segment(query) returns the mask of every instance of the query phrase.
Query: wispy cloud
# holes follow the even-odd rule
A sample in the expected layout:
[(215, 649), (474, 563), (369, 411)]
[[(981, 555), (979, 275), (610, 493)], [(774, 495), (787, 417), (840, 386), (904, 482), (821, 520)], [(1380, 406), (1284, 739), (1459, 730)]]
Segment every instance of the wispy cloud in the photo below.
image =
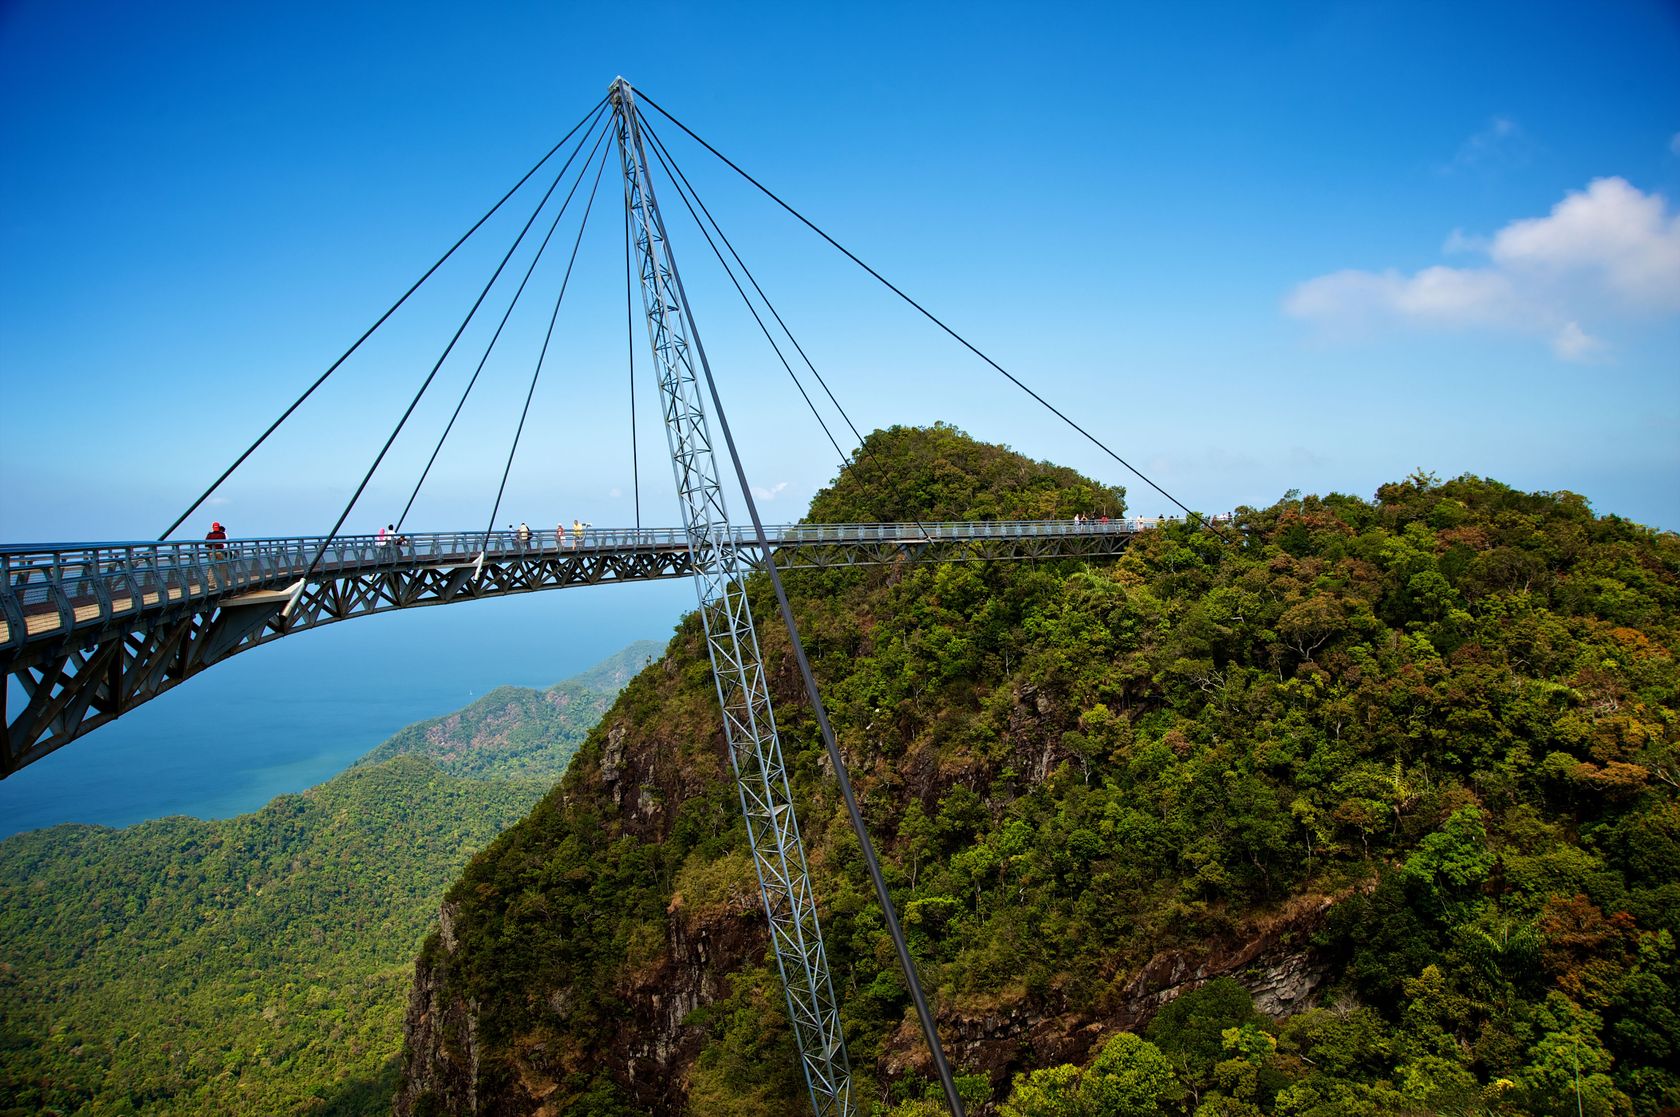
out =
[(1498, 330), (1547, 338), (1557, 358), (1575, 362), (1604, 359), (1609, 346), (1581, 325), (1586, 318), (1680, 313), (1680, 215), (1672, 214), (1662, 195), (1644, 193), (1620, 177), (1594, 179), (1584, 191), (1570, 193), (1545, 216), (1511, 221), (1490, 238), (1473, 237), (1455, 229), (1444, 244), (1444, 252), (1485, 255), (1485, 264), (1465, 267), (1433, 265), (1411, 273), (1347, 269), (1310, 279), (1295, 287), (1284, 300), (1284, 310), (1334, 336), (1358, 335), (1381, 325)]
[(1670, 138), (1668, 146), (1671, 153), (1680, 157), (1680, 132), (1676, 132)]
[(1455, 227), (1448, 236), (1442, 246), (1443, 253), (1451, 255), (1486, 253), (1492, 244), (1488, 237), (1465, 233), (1461, 228)]
[(1589, 362), (1600, 356), (1605, 351), (1605, 343), (1582, 330), (1577, 322), (1572, 320), (1565, 323), (1552, 340), (1553, 351), (1560, 359), (1577, 362)]
[(1494, 170), (1526, 164), (1532, 156), (1534, 144), (1518, 123), (1510, 117), (1499, 115), (1490, 118), (1486, 126), (1466, 138), (1449, 161), (1436, 169), (1443, 174), (1474, 170)]
[(783, 480), (768, 488), (754, 486), (753, 493), (758, 499), (768, 502), (775, 500), (790, 484)]

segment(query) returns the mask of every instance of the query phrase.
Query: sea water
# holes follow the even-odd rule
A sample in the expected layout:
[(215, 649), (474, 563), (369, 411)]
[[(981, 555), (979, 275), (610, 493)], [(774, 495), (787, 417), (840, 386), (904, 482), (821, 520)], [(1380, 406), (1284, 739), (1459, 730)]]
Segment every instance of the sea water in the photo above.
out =
[[(694, 590), (686, 580), (585, 587), (399, 611), (323, 626), (241, 653), (0, 781), (0, 836), (69, 821), (119, 827), (169, 814), (218, 819), (254, 810), (278, 795), (297, 792), (330, 778), (407, 724), (455, 711), (500, 684), (542, 688), (586, 669), (637, 639), (668, 640), (681, 613), (694, 607)], [(8, 697), (15, 712), (21, 696), (15, 691)]]

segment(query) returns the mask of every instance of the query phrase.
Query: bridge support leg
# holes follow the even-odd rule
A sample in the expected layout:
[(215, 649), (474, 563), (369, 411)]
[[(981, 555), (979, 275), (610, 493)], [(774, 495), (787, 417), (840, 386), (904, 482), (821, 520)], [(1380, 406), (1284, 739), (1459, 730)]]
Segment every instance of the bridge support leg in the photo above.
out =
[(644, 307), (675, 476), (731, 762), (734, 769), (770, 933), (813, 1109), (818, 1117), (849, 1117), (854, 1112), (847, 1054), (756, 633), (746, 598), (746, 580), (753, 567), (732, 541), (691, 343), (688, 312), (654, 196), (630, 87), (620, 79), (610, 91)]

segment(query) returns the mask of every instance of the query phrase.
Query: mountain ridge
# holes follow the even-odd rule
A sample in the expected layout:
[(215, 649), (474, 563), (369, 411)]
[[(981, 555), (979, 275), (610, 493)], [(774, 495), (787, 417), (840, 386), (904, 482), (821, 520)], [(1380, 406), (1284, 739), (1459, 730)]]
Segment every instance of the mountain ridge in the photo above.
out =
[[(500, 686), (459, 710), (405, 727), (356, 762), (356, 766), (380, 763), (397, 755), (413, 754), (431, 757), (444, 772), (466, 776), (558, 778), (569, 764), (576, 745), (574, 728), (603, 714), (611, 699), (638, 670), (664, 651), (656, 641), (639, 640), (579, 674), (543, 689)], [(555, 749), (554, 735), (558, 733), (575, 747)]]
[[(1680, 917), (1680, 816), (1673, 799), (1680, 623), (1680, 539), (1592, 512), (1575, 493), (1526, 494), (1482, 478), (1415, 475), (1364, 500), (1334, 493), (1240, 511), (1234, 545), (1179, 524), (1144, 533), (1112, 564), (935, 565), (789, 573), (787, 590), (973, 1113), (1081, 1115), (1121, 1082), (1150, 1083), (1122, 1112), (1178, 1114), (1550, 1113), (1565, 1055), (1581, 1060), (1584, 1110), (1613, 1114), (1680, 1100), (1659, 1036), (1680, 1001), (1673, 932)], [(429, 937), (416, 968), (398, 1113), (781, 1114), (803, 1105), (717, 719), (701, 630), (688, 616), (661, 664), (630, 682), (555, 791), (472, 861), (448, 897), (449, 934)], [(932, 1114), (914, 1025), (780, 625), (759, 632), (865, 1111)], [(813, 501), (813, 520), (1092, 513), (1103, 486), (940, 427), (875, 432), (859, 462)], [(748, 591), (758, 616), (774, 615), (763, 584)]]

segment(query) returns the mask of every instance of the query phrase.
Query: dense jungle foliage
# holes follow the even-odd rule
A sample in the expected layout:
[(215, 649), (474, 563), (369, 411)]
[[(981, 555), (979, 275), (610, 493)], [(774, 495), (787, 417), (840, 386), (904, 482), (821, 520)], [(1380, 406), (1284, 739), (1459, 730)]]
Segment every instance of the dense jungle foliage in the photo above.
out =
[[(1118, 562), (924, 565), (801, 573), (786, 578), (803, 634), (924, 974), (944, 1023), (1032, 1019), (1088, 1037), (1066, 1064), (1034, 1062), (1023, 1047), (1006, 1067), (958, 1066), (975, 1110), (1012, 1116), (1650, 1113), (1680, 1102), (1680, 828), (1676, 648), (1680, 632), (1680, 539), (1591, 511), (1574, 493), (1522, 493), (1490, 480), (1415, 475), (1364, 498), (1330, 494), (1240, 511), (1226, 538), (1179, 523), (1141, 534)], [(646, 1111), (646, 1074), (631, 1076), (613, 1046), (680, 942), (756, 913), (756, 891), (722, 745), (701, 631), (691, 616), (663, 664), (632, 681), (556, 791), (471, 863), (455, 889), (457, 949), (429, 940), (424, 955), (452, 996), (476, 1007), (477, 1097), (510, 1110), (539, 1093), (554, 1112), (602, 1116)], [(928, 1114), (907, 997), (777, 623), (760, 625), (864, 1111)], [(811, 508), (812, 520), (898, 520), (1120, 513), (1122, 493), (941, 428), (886, 430)], [(804, 1103), (761, 933), (713, 999), (682, 1021), (698, 1050), (680, 1086), (695, 1117), (796, 1113)], [(1329, 973), (1315, 1007), (1279, 1021), (1258, 1014), (1243, 986), (1224, 978), (1183, 995), (1133, 1032), (1117, 1026), (1126, 986), (1160, 953), (1241, 941), (1313, 904), (1332, 903), (1311, 944)], [(775, 617), (766, 586), (756, 587), (757, 616)]]
[(280, 797), (256, 813), (224, 820), (162, 819), (119, 830), (68, 824), (0, 841), (0, 1113), (388, 1114), (414, 953), (436, 915), (441, 894), (472, 853), (521, 816), (552, 783), (624, 681), (657, 646), (641, 644), (546, 692), (503, 687), (456, 714), (405, 729), (349, 771), (301, 795)]

